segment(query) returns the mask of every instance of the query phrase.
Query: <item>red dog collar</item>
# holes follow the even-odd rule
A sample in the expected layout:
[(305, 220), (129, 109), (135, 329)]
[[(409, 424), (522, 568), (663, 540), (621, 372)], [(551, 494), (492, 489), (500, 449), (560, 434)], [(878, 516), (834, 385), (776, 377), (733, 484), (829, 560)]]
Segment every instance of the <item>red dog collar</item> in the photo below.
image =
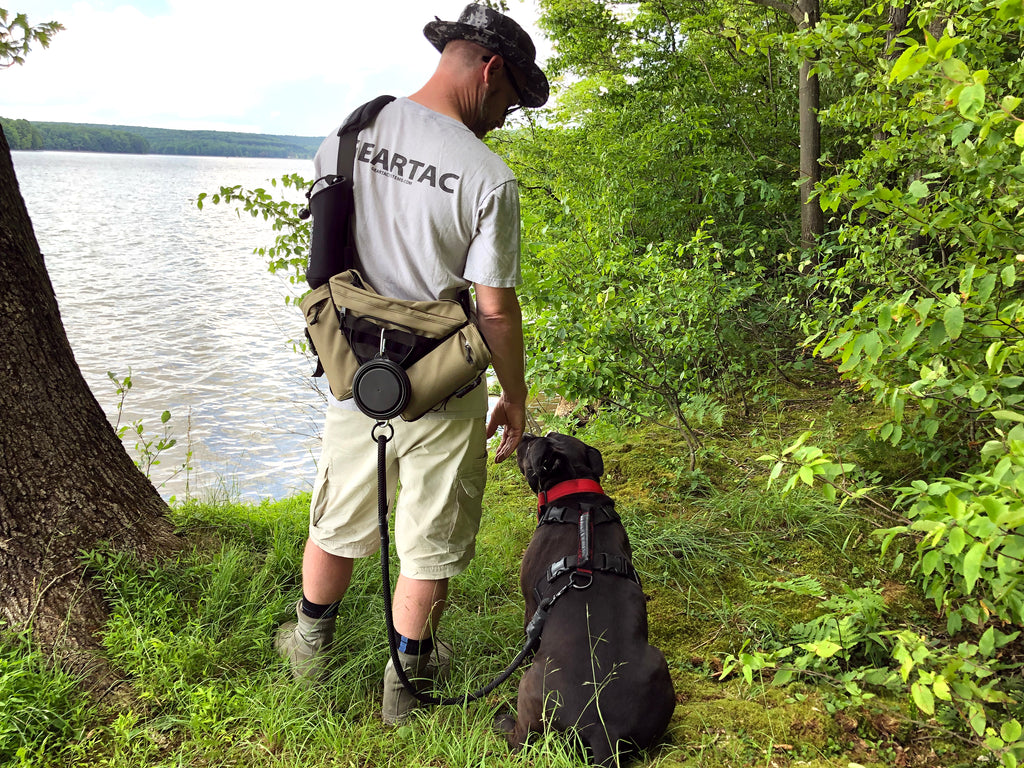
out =
[(538, 511), (542, 510), (544, 506), (558, 499), (569, 495), (586, 492), (604, 494), (603, 490), (597, 481), (589, 479), (578, 479), (561, 482), (547, 491), (543, 491), (538, 494)]

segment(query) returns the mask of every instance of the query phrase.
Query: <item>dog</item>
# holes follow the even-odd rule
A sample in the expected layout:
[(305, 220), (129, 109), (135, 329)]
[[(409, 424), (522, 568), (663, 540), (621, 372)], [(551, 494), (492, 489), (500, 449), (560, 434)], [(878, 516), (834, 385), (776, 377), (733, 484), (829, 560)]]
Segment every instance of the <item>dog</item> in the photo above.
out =
[(519, 581), (525, 602), (525, 624), (528, 636), (539, 631), (540, 637), (531, 666), (520, 680), (516, 718), (509, 714), (498, 718), (497, 724), (515, 751), (544, 728), (576, 733), (596, 765), (609, 766), (638, 751), (651, 748), (664, 734), (675, 707), (675, 692), (664, 654), (649, 643), (646, 598), (631, 563), (631, 544), (611, 501), (599, 487), (604, 462), (599, 451), (574, 437), (555, 433), (542, 437), (525, 435), (517, 450), (517, 462), (531, 489), (538, 494), (538, 526), (523, 557)]

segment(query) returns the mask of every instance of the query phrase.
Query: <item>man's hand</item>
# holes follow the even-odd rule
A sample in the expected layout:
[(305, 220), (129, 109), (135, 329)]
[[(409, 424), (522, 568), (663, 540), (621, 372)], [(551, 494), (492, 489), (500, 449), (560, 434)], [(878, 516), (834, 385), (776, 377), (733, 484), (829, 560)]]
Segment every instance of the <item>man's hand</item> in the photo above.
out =
[(525, 432), (526, 416), (525, 404), (515, 404), (508, 402), (503, 394), (499, 399), (492, 412), (487, 428), (486, 435), (488, 439), (492, 437), (499, 427), (503, 427), (501, 438), (495, 457), (495, 463), (500, 463), (513, 455)]

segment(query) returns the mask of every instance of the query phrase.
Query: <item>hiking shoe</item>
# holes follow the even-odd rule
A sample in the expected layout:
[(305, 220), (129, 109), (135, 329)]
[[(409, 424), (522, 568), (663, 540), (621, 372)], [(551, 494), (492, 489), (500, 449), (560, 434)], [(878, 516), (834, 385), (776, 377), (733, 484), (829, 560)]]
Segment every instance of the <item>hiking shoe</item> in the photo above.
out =
[(297, 621), (284, 624), (277, 631), (274, 641), (275, 650), (287, 662), (292, 674), (296, 679), (312, 681), (325, 679), (329, 672), (326, 653), (332, 645), (335, 630), (336, 614), (318, 620), (305, 615), (301, 610), (301, 600), (296, 606)]
[[(429, 653), (418, 656), (398, 652), (398, 656), (406, 675), (419, 692), (431, 689), (433, 683), (441, 682), (448, 677), (453, 649), (450, 644), (435, 639), (435, 646)], [(393, 662), (389, 658), (384, 675), (384, 690), (382, 716), (384, 723), (388, 725), (397, 725), (405, 721), (412, 710), (421, 706), (421, 702), (405, 689), (394, 668)]]

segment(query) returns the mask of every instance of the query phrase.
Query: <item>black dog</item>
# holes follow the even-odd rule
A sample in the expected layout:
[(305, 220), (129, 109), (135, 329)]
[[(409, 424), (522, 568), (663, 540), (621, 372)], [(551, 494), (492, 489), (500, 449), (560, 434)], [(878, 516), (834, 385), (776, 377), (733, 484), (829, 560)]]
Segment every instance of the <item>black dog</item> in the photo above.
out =
[(600, 452), (575, 438), (557, 433), (541, 438), (526, 434), (517, 452), (518, 463), (532, 490), (538, 493), (538, 526), (521, 563), (520, 582), (526, 605), (527, 635), (541, 631), (534, 661), (519, 683), (517, 720), (506, 715), (498, 724), (516, 750), (543, 728), (576, 732), (596, 763), (611, 766), (618, 756), (651, 747), (665, 732), (675, 706), (675, 693), (663, 652), (649, 644), (646, 599), (632, 566), (630, 542), (611, 501), (597, 483), (604, 470)]

